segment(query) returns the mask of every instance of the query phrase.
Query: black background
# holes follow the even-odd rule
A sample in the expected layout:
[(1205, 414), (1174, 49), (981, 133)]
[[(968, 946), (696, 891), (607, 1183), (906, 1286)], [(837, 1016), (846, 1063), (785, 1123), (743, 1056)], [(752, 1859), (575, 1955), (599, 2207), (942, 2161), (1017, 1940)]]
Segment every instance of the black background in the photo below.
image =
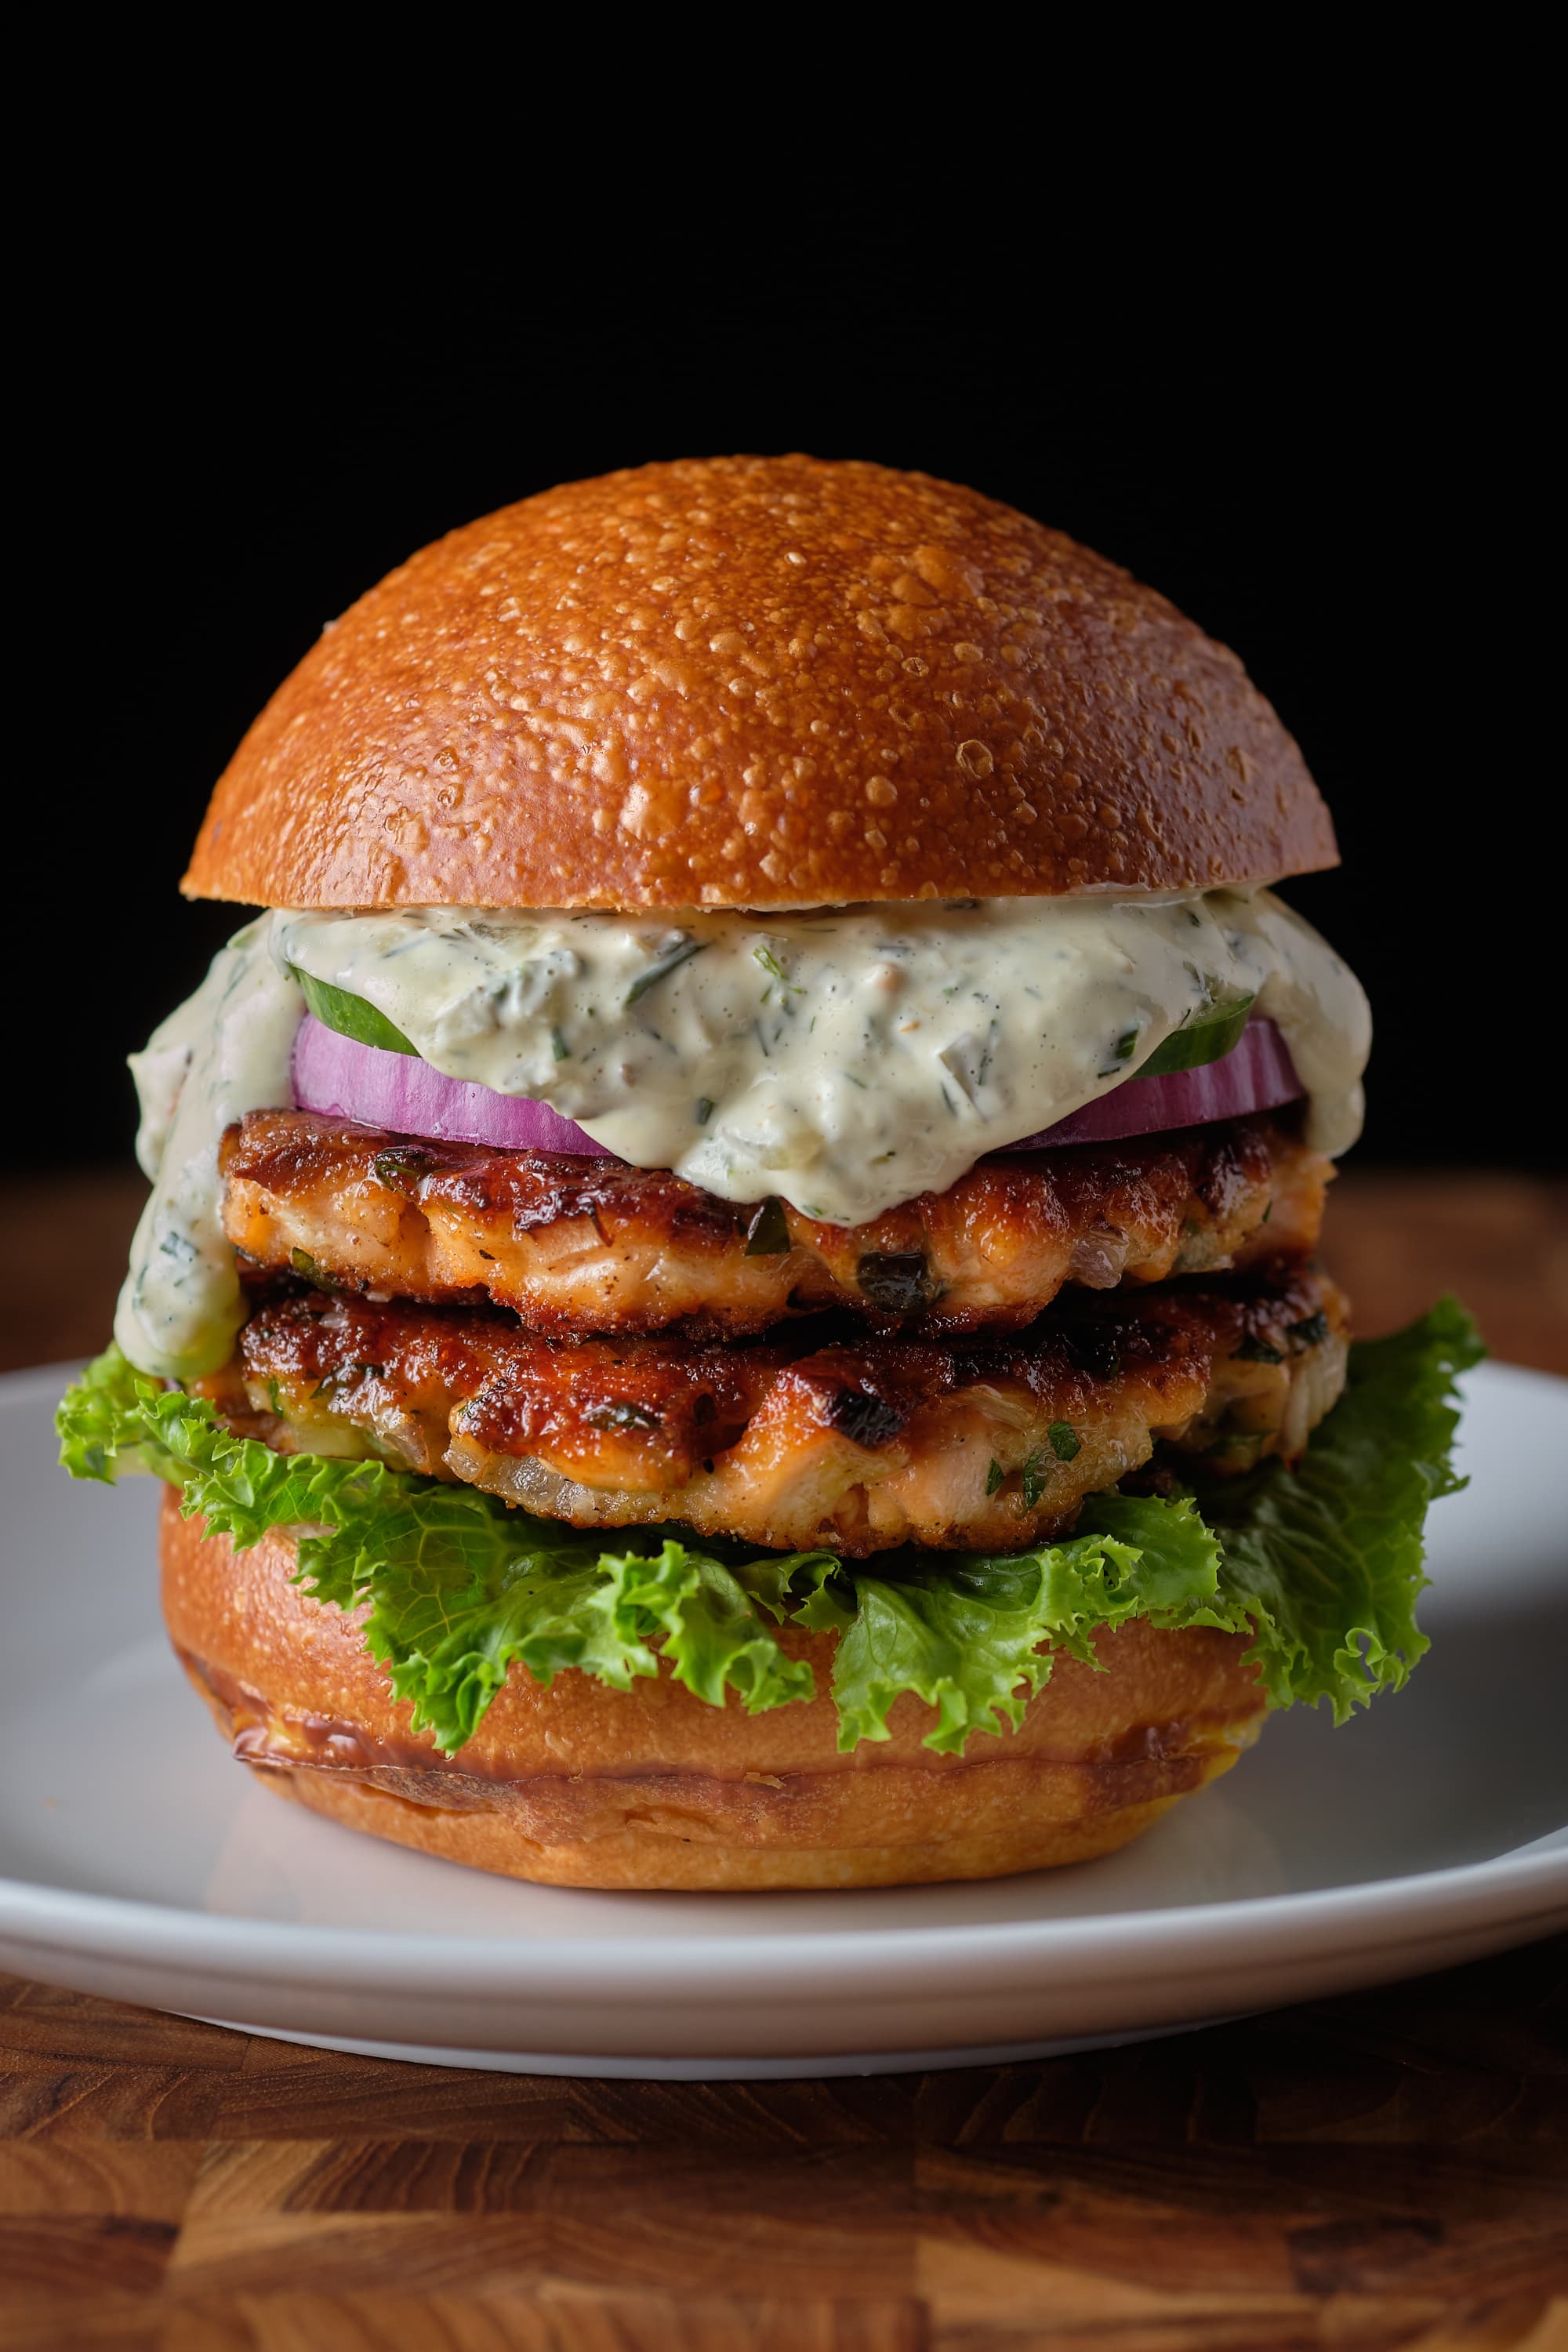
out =
[(875, 194), (804, 205), (751, 241), (656, 235), (564, 258), (523, 242), (458, 263), (409, 232), (235, 231), (216, 268), (195, 192), (109, 218), (78, 278), (54, 289), (25, 374), (33, 414), (14, 523), (41, 625), (14, 687), (12, 946), (43, 1018), (20, 1021), (5, 1149), (14, 1166), (123, 1156), (134, 1117), (121, 1057), (194, 983), (237, 915), (180, 901), (175, 887), (210, 786), (253, 713), (328, 619), (416, 545), (481, 511), (557, 481), (661, 456), (796, 447), (926, 468), (1016, 503), (1129, 565), (1237, 649), (1300, 740), (1335, 814), (1345, 864), (1288, 892), (1355, 963), (1373, 998), (1377, 1032), (1365, 1158), (1542, 1163), (1552, 1158), (1561, 911), (1538, 723), (1552, 643), (1526, 577), (1541, 461), (1534, 320), (1494, 270), (1487, 226), (1458, 205), (1385, 193), (1332, 228), (1311, 207), (1248, 238), (1241, 196), (1220, 219), (1177, 188), (1129, 237), (1053, 208), (943, 243), (896, 234)]

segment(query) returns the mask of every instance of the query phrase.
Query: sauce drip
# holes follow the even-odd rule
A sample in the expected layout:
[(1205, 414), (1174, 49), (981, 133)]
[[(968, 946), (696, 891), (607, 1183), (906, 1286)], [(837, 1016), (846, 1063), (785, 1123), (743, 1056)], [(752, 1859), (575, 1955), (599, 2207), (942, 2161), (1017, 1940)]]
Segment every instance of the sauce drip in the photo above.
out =
[(144, 1051), (130, 1057), (142, 1110), (136, 1154), (153, 1188), (139, 1223), (115, 1318), (114, 1337), (130, 1362), (161, 1378), (189, 1381), (223, 1364), (246, 1314), (233, 1250), (222, 1230), (217, 1146), (225, 1128), (247, 1110), (290, 1103), (289, 1056), (303, 1006), (302, 992), (270, 953), (268, 915), (248, 924), (216, 955), (200, 988), (157, 1028)]

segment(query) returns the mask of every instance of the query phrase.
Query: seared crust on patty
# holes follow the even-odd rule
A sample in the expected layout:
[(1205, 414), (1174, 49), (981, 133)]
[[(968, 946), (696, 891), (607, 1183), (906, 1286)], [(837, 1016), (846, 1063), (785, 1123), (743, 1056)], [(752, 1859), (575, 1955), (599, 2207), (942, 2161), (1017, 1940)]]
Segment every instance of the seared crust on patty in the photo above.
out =
[(465, 1480), (549, 1517), (602, 1528), (680, 1519), (704, 1533), (789, 1549), (825, 1546), (860, 1556), (910, 1541), (937, 1548), (1016, 1548), (1070, 1528), (1083, 1499), (1143, 1465), (1159, 1441), (1205, 1454), (1209, 1467), (1234, 1471), (1271, 1452), (1295, 1456), (1343, 1384), (1343, 1302), (1331, 1284), (1300, 1262), (1279, 1261), (1251, 1273), (1073, 1302), (1016, 1337), (952, 1345), (909, 1338), (870, 1338), (838, 1317), (743, 1344), (652, 1337), (560, 1343), (489, 1309), (437, 1309), (311, 1291), (263, 1302), (241, 1334), (239, 1361), (204, 1386), (235, 1423), (281, 1447), (321, 1454), (374, 1453), (424, 1473)]
[(848, 1307), (886, 1332), (912, 1328), (934, 1335), (1026, 1327), (1067, 1284), (1104, 1290), (1312, 1250), (1332, 1165), (1276, 1118), (1254, 1118), (1163, 1136), (983, 1160), (943, 1194), (922, 1194), (870, 1223), (849, 1228), (816, 1222), (781, 1202), (752, 1208), (726, 1202), (670, 1173), (595, 1160), (402, 1138), (298, 1111), (253, 1112), (224, 1137), (225, 1231), (252, 1263), (432, 1304), (493, 1302), (514, 1310), (533, 1330), (560, 1334), (653, 1332), (675, 1323), (731, 1335), (763, 1331), (790, 1315)]

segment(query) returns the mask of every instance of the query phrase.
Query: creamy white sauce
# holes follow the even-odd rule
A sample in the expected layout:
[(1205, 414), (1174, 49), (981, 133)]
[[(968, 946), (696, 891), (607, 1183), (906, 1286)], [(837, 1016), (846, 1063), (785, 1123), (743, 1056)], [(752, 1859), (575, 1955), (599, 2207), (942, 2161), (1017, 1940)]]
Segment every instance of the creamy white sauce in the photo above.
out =
[(217, 955), (199, 990), (160, 1025), (143, 1052), (130, 1057), (142, 1111), (136, 1154), (153, 1188), (137, 1229), (115, 1318), (115, 1339), (131, 1362), (159, 1377), (188, 1381), (226, 1361), (245, 1313), (233, 1249), (221, 1230), (217, 1146), (225, 1128), (247, 1110), (290, 1104), (289, 1059), (304, 1002), (298, 983), (280, 969), (269, 948), (270, 917), (262, 917), (241, 930)]
[(862, 1223), (921, 1192), (945, 1190), (980, 1157), (1054, 1123), (1124, 1082), (1172, 1032), (1212, 1006), (1251, 994), (1283, 1032), (1310, 1097), (1309, 1139), (1339, 1152), (1359, 1133), (1371, 1019), (1359, 983), (1312, 929), (1266, 891), (1218, 890), (1204, 894), (897, 904), (773, 915), (701, 911), (680, 916), (434, 909), (271, 914), (240, 934), (197, 993), (133, 1060), (143, 1103), (142, 1162), (156, 1178), (116, 1328), (126, 1354), (149, 1370), (184, 1379), (222, 1360), (242, 1316), (232, 1256), (218, 1227), (217, 1139), (240, 1111), (289, 1102), (288, 1050), (301, 1003), (289, 966), (372, 1003), (445, 1075), (545, 1101), (615, 1153), (744, 1203), (777, 1194), (814, 1218)]
[(888, 905), (783, 915), (697, 912), (674, 919), (602, 913), (489, 913), (449, 908), (275, 916), (274, 952), (319, 980), (369, 1000), (444, 1074), (541, 1099), (634, 1164), (668, 1168), (721, 1197), (747, 1202), (777, 1193), (810, 1215), (859, 1223), (924, 1190), (944, 1190), (980, 1156), (1047, 1126), (1122, 1083), (1171, 1032), (1214, 1003), (1252, 993), (1283, 1030), (1312, 1099), (1313, 1141), (1342, 1150), (1360, 1130), (1360, 1077), (1371, 1039), (1364, 996), (1346, 968), (1312, 929), (1267, 892), (1220, 890), (1200, 895)]

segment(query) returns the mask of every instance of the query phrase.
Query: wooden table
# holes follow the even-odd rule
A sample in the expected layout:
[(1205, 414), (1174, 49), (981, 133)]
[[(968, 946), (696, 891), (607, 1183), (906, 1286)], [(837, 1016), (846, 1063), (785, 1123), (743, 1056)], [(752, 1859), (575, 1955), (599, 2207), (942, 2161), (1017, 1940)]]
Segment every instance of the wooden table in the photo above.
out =
[[(1568, 1937), (1444, 1975), (1152, 2043), (1027, 2065), (816, 2084), (658, 2086), (451, 2072), (324, 2054), (17, 1981), (0, 1989), (0, 2347), (160, 2347), (160, 2352), (1012, 2352), (1065, 2344), (1107, 2352), (1561, 2351), (1568, 2337)], [(1475, 1307), (1499, 1355), (1568, 1371), (1568, 1187), (1500, 1174), (1413, 1176), (1348, 1174), (1332, 1206), (1331, 1263), (1355, 1296), (1363, 1329), (1387, 1328), (1449, 1284)], [(132, 1180), (89, 1173), (0, 1191), (9, 1243), (3, 1364), (84, 1351), (100, 1342), (139, 1190)]]

